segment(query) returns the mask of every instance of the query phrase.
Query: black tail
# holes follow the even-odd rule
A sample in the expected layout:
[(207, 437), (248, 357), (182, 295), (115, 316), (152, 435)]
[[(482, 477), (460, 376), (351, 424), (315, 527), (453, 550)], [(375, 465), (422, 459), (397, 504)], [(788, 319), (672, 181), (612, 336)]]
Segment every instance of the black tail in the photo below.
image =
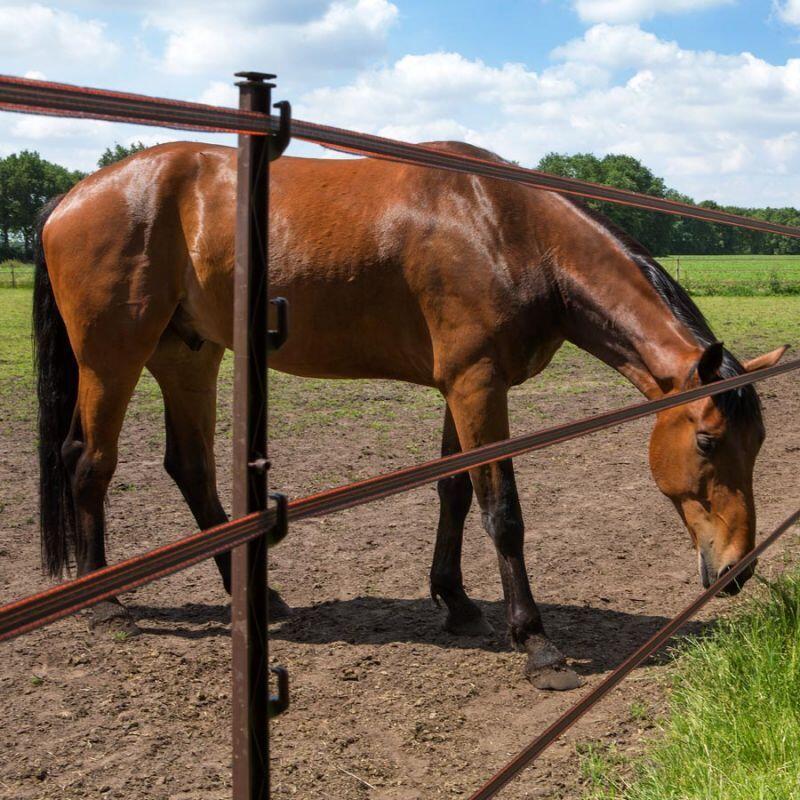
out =
[(37, 223), (36, 240), (36, 265), (33, 304), (33, 330), (37, 375), (40, 482), (40, 524), (43, 567), (53, 576), (60, 576), (69, 565), (70, 554), (75, 540), (75, 514), (68, 475), (61, 458), (61, 448), (68, 434), (77, 398), (78, 369), (63, 320), (55, 301), (45, 259), (41, 238), (45, 223), (61, 199), (56, 196), (41, 209)]

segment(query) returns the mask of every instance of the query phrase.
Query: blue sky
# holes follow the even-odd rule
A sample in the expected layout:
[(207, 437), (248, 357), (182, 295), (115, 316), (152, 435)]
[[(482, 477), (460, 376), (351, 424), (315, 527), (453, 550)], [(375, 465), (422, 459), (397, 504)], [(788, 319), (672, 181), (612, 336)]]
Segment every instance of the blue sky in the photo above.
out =
[[(800, 205), (800, 0), (510, 0), (506, 2), (391, 0), (183, 0), (114, 3), (91, 0), (0, 4), (0, 72), (233, 105), (232, 73), (240, 68), (278, 72), (277, 98), (290, 98), (299, 117), (412, 140), (459, 139), (473, 142), (532, 166), (548, 151), (625, 152), (642, 159), (675, 188), (699, 199), (746, 205)], [(107, 144), (143, 139), (147, 144), (177, 138), (230, 139), (87, 121), (34, 118), (0, 114), (0, 155), (28, 147), (71, 167), (91, 169)], [(292, 145), (296, 155), (318, 154), (308, 146)]]

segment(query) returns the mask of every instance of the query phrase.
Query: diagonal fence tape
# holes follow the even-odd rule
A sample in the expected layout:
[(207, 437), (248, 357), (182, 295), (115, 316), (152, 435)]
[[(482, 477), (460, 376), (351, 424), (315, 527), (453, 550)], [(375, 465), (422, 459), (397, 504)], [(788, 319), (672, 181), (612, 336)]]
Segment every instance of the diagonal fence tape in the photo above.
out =
[[(490, 444), (468, 451), (335, 488), (290, 502), (287, 519), (297, 521), (354, 507), (497, 461), (537, 450), (706, 397), (737, 389), (749, 384), (800, 369), (800, 358), (791, 361), (655, 400), (632, 405), (540, 431)], [(200, 561), (265, 534), (276, 522), (276, 513), (270, 509), (199, 532), (173, 543), (53, 587), (0, 608), (0, 641), (34, 629), (120, 593), (181, 570)]]
[[(540, 189), (755, 230), (800, 238), (800, 228), (574, 179), (557, 176), (505, 162), (449, 152), (436, 148), (295, 119), (291, 125), (293, 137), (349, 153), (516, 182)], [(277, 117), (204, 104), (0, 75), (0, 110), (60, 116), (81, 117), (192, 130), (258, 135), (278, 132), (279, 124)]]

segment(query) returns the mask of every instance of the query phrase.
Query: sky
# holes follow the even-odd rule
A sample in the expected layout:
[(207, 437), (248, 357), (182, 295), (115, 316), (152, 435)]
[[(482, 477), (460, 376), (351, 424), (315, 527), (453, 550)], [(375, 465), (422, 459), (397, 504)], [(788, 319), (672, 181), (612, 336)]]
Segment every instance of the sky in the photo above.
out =
[[(226, 105), (237, 104), (233, 73), (242, 69), (278, 73), (274, 99), (290, 99), (295, 117), (413, 141), (452, 139), (472, 142), (531, 167), (547, 152), (627, 153), (641, 159), (673, 188), (700, 200), (747, 206), (800, 206), (800, 0), (287, 0), (139, 0), (136, 4), (94, 0), (24, 3), (0, 2), (0, 73)], [(0, 156), (28, 148), (68, 167), (91, 170), (106, 146), (140, 140), (148, 144), (179, 139), (198, 139), (234, 144), (234, 138), (108, 123), (0, 113)], [(332, 156), (307, 144), (292, 143), (289, 154)]]

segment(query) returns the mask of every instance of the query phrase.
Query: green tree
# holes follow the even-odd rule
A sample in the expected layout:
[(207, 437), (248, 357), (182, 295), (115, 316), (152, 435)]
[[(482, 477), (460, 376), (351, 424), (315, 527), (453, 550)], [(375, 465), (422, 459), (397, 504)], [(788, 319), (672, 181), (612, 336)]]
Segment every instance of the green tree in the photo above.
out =
[(32, 257), (35, 220), (40, 207), (54, 196), (68, 191), (85, 173), (70, 170), (42, 158), (37, 152), (25, 150), (4, 158), (0, 170), (0, 185), (2, 197), (0, 201), (0, 231), (2, 235), (2, 246), (10, 251), (6, 255), (17, 255), (28, 260)]
[[(610, 154), (600, 158), (587, 152), (569, 155), (550, 153), (539, 162), (537, 169), (550, 173), (606, 185), (659, 197), (666, 197), (667, 190), (663, 180), (635, 158), (626, 155)], [(669, 253), (672, 222), (664, 215), (633, 208), (594, 201), (589, 201), (589, 206), (602, 212), (617, 225), (655, 254), (661, 255)]]
[(98, 167), (102, 168), (119, 161), (137, 152), (144, 150), (147, 146), (140, 141), (129, 144), (127, 147), (116, 142), (113, 147), (107, 147), (98, 160)]

